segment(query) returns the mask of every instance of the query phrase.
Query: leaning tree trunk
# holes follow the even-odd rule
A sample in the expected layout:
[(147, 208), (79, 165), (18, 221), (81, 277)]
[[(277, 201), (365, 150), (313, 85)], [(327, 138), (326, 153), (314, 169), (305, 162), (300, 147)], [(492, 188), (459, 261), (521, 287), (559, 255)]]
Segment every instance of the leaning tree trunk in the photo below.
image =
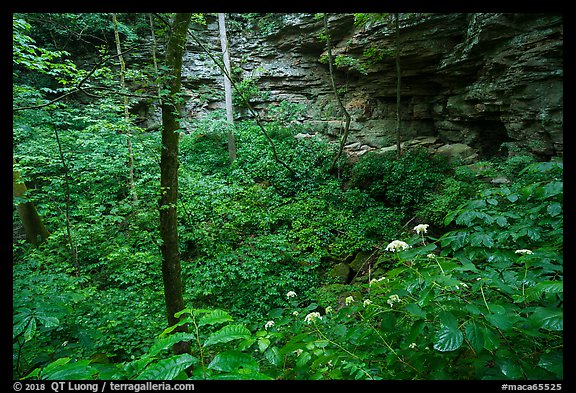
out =
[[(160, 233), (162, 240), (162, 268), (165, 300), (169, 327), (174, 325), (180, 321), (173, 315), (185, 308), (183, 295), (177, 226), (177, 212), (176, 208), (178, 195), (178, 147), (180, 123), (179, 113), (181, 105), (179, 95), (181, 88), (181, 80), (182, 58), (186, 41), (188, 27), (191, 20), (191, 13), (176, 14), (166, 52), (166, 63), (170, 70), (167, 86), (169, 91), (169, 96), (162, 100), (162, 144), (160, 165), (161, 169), (161, 194), (159, 203), (160, 221)], [(174, 345), (173, 349), (176, 354), (190, 352), (189, 343), (181, 342)], [(181, 325), (175, 331), (187, 331), (187, 325)]]
[[(46, 240), (49, 235), (48, 231), (45, 227), (33, 203), (28, 201), (17, 204), (17, 210), (19, 215), (26, 235), (26, 241), (31, 244), (37, 245)], [(25, 183), (22, 181), (20, 173), (17, 169), (13, 168), (13, 197), (18, 198), (24, 198), (27, 190)], [(15, 164), (15, 160), (13, 160), (13, 164)]]

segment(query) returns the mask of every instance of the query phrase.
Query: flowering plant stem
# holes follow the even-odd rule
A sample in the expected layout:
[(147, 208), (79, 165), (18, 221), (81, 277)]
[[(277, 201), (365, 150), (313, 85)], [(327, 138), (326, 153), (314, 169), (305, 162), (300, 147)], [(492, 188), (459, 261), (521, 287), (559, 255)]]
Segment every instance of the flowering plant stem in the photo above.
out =
[[(323, 334), (316, 324), (316, 320), (314, 319), (313, 321), (313, 325), (316, 330), (321, 337), (325, 340), (329, 342), (337, 347), (352, 357), (360, 361), (362, 361), (362, 359), (353, 353), (349, 351), (336, 342), (331, 340), (325, 335)], [(374, 379), (364, 368), (360, 367), (359, 367), (362, 371), (368, 378), (372, 380)]]

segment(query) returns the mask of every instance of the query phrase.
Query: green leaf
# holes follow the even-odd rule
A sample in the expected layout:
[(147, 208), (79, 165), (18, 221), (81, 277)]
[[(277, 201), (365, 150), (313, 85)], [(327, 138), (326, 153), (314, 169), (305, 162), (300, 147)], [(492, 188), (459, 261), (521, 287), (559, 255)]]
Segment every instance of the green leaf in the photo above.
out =
[(226, 372), (238, 372), (243, 369), (253, 372), (258, 372), (259, 370), (258, 362), (251, 356), (242, 352), (234, 350), (218, 353), (208, 366), (209, 369)]
[(485, 328), (484, 329), (472, 321), (467, 321), (465, 328), (465, 332), (467, 339), (474, 351), (479, 352), (483, 349), (484, 345), (484, 336), (483, 332)]
[(258, 339), (258, 346), (260, 351), (263, 352), (267, 349), (270, 344), (270, 340), (267, 338), (263, 337), (263, 338)]
[(174, 333), (168, 336), (157, 339), (151, 347), (147, 353), (151, 356), (155, 356), (161, 351), (171, 347), (175, 344), (182, 341), (190, 341), (195, 339), (195, 336), (190, 333), (177, 332), (179, 333)]
[(554, 351), (545, 353), (541, 356), (539, 361), (538, 366), (543, 368), (548, 371), (556, 375), (559, 379), (563, 379), (563, 353), (560, 351)]
[(212, 325), (232, 321), (233, 319), (228, 313), (219, 309), (217, 309), (202, 317), (198, 322), (198, 326), (208, 325)]
[(511, 329), (514, 323), (518, 319), (518, 315), (507, 313), (491, 313), (486, 315), (486, 319), (493, 325), (503, 331), (507, 331)]
[(554, 217), (559, 215), (562, 214), (563, 209), (561, 204), (559, 203), (552, 203), (547, 207), (547, 211), (550, 215), (550, 216)]
[(496, 223), (501, 227), (507, 227), (509, 224), (506, 218), (507, 217), (501, 216), (497, 216), (495, 220)]
[(69, 363), (70, 359), (64, 357), (62, 362), (57, 364), (54, 362), (45, 368), (42, 373), (42, 378), (49, 380), (90, 380), (97, 371), (93, 367), (89, 366), (90, 360), (83, 360), (72, 363)]
[(553, 308), (538, 307), (534, 312), (528, 319), (528, 320), (533, 327), (538, 328), (546, 329), (556, 331), (563, 331), (563, 309)]
[(172, 380), (189, 367), (199, 361), (198, 358), (186, 353), (180, 355), (176, 355), (166, 359), (161, 360), (156, 363), (149, 365), (135, 380)]
[(251, 337), (251, 333), (245, 326), (241, 325), (227, 325), (218, 331), (210, 335), (206, 340), (204, 344), (206, 346), (227, 342), (238, 339), (247, 339)]
[(444, 325), (436, 334), (434, 340), (434, 348), (441, 352), (445, 352), (457, 350), (462, 345), (463, 341), (463, 334), (457, 329), (452, 329)]
[(274, 346), (270, 346), (264, 353), (265, 357), (269, 363), (275, 366), (279, 366), (281, 360), (278, 348)]
[(546, 198), (557, 195), (563, 193), (563, 182), (551, 182), (543, 186), (544, 194)]
[(40, 321), (43, 326), (49, 328), (58, 326), (60, 322), (59, 322), (58, 318), (54, 317), (50, 317), (40, 313), (36, 315), (36, 318)]
[(505, 358), (501, 358), (496, 361), (497, 365), (504, 376), (508, 379), (517, 379), (522, 378), (523, 374), (521, 367), (520, 367), (511, 360)]
[(303, 349), (307, 343), (314, 340), (314, 336), (307, 332), (303, 332), (291, 338), (279, 351), (280, 354), (286, 354), (294, 351), (298, 349)]
[(23, 335), (25, 342), (31, 340), (33, 337), (36, 331), (36, 326), (37, 326), (36, 322), (36, 318), (33, 316), (29, 316), (26, 320), (30, 322), (26, 325)]
[(441, 323), (448, 328), (454, 330), (458, 330), (458, 322), (456, 318), (451, 312), (447, 311), (441, 311), (438, 315), (438, 317)]
[(302, 351), (296, 360), (296, 366), (300, 368), (305, 366), (310, 360), (311, 358), (311, 354), (307, 351)]
[(499, 346), (499, 338), (492, 330), (485, 328), (484, 333), (483, 331), (484, 339), (484, 348), (488, 350), (488, 351), (492, 351), (498, 348)]
[(417, 304), (413, 303), (411, 303), (405, 306), (406, 311), (413, 315), (418, 317), (421, 318), (426, 318), (426, 312), (420, 308)]
[(537, 284), (533, 287), (526, 289), (526, 297), (531, 300), (535, 300), (539, 298), (543, 294), (563, 294), (563, 281), (542, 281)]
[(514, 203), (515, 202), (519, 199), (519, 196), (516, 194), (510, 194), (506, 196), (509, 201)]

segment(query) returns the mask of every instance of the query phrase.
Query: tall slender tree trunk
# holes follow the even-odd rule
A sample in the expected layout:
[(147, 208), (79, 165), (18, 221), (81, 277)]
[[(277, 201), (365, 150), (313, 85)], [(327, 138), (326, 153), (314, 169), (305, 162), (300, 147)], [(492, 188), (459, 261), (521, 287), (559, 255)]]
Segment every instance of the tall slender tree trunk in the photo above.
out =
[[(36, 246), (44, 241), (48, 238), (49, 234), (48, 230), (45, 227), (33, 203), (28, 201), (17, 204), (17, 210), (26, 234), (26, 240), (27, 242)], [(13, 197), (20, 198), (26, 198), (27, 187), (22, 180), (19, 171), (13, 167)], [(13, 158), (13, 165), (17, 164)]]
[(225, 99), (227, 120), (229, 124), (228, 127), (228, 149), (230, 162), (233, 162), (236, 158), (236, 151), (235, 140), (233, 130), (234, 121), (233, 114), (232, 98), (231, 75), (231, 71), (229, 51), (225, 22), (225, 13), (218, 13), (219, 23), (220, 38), (223, 57), (223, 61), (225, 70), (224, 75), (224, 79)]
[(327, 15), (328, 14), (324, 13), (323, 18), (324, 25), (324, 29), (326, 37), (329, 71), (331, 82), (332, 88), (334, 93), (336, 97), (337, 102), (345, 117), (345, 123), (343, 133), (338, 151), (333, 160), (331, 164), (331, 171), (335, 168), (338, 161), (342, 154), (347, 140), (351, 118), (342, 101), (339, 95), (336, 87), (333, 69), (333, 59), (331, 47), (330, 38), (328, 27), (328, 20)]
[[(138, 199), (135, 187), (134, 174), (133, 154), (131, 137), (130, 133), (126, 133), (126, 138), (129, 160), (128, 164), (129, 174), (129, 188), (132, 195), (132, 199), (134, 206), (138, 201)], [(125, 62), (122, 53), (121, 44), (118, 29), (118, 24), (116, 15), (114, 12), (112, 15), (117, 53), (119, 60), (121, 69), (120, 75), (121, 89), (125, 91), (125, 75), (126, 71)], [(124, 117), (126, 124), (129, 124), (128, 97), (124, 95), (124, 100), (123, 104), (124, 108)]]
[(402, 154), (401, 144), (400, 119), (400, 106), (401, 96), (400, 92), (401, 84), (400, 52), (400, 46), (399, 17), (399, 13), (394, 13), (395, 23), (396, 40), (395, 45), (395, 52), (396, 72), (397, 76), (396, 99), (396, 132), (397, 154), (399, 158)]
[[(187, 32), (191, 19), (192, 13), (180, 13), (175, 15), (172, 31), (168, 42), (166, 54), (166, 64), (170, 70), (167, 86), (169, 91), (169, 96), (162, 101), (162, 143), (160, 167), (161, 171), (161, 194), (159, 203), (160, 221), (160, 233), (162, 240), (161, 250), (163, 259), (162, 266), (165, 299), (169, 327), (175, 324), (180, 320), (173, 315), (185, 308), (183, 294), (177, 225), (178, 171), (178, 144), (179, 140), (181, 99), (179, 95), (181, 88), (181, 81), (182, 59), (187, 37)], [(174, 345), (173, 349), (176, 354), (190, 352), (189, 343), (181, 342)], [(186, 324), (178, 327), (176, 331), (188, 331)]]

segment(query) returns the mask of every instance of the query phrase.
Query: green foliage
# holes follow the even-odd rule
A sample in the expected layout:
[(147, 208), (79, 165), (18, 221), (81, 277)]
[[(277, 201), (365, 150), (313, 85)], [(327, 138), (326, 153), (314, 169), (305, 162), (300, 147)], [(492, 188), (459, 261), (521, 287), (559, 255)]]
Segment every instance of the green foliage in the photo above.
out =
[(454, 175), (451, 177), (446, 177), (440, 181), (434, 190), (428, 192), (421, 203), (419, 203), (416, 214), (427, 222), (437, 227), (443, 227), (445, 224), (444, 219), (447, 213), (452, 211), (473, 197), (477, 190), (484, 186), (479, 179), (477, 179), (473, 171), (466, 166), (463, 166), (454, 168)]
[(440, 182), (444, 180), (450, 168), (450, 164), (442, 157), (432, 155), (423, 149), (412, 149), (407, 151), (398, 159), (394, 152), (380, 154), (368, 153), (362, 156), (359, 162), (352, 170), (350, 184), (363, 190), (376, 199), (384, 201), (388, 205), (406, 207), (410, 208), (424, 201), (427, 193), (434, 191)]
[[(230, 165), (226, 145), (227, 124), (221, 111), (191, 122), (192, 133), (182, 135), (180, 147), (178, 226), (186, 303), (195, 305), (178, 313), (181, 323), (166, 329), (158, 223), (160, 137), (156, 132), (145, 133), (124, 117), (121, 97), (103, 95), (81, 103), (66, 99), (42, 108), (13, 113), (14, 156), (29, 191), (25, 198), (33, 202), (52, 235), (38, 249), (16, 239), (13, 244), (13, 377), (33, 379), (350, 379), (563, 379), (563, 167), (561, 161), (539, 162), (522, 155), (457, 168), (423, 150), (406, 150), (403, 156), (366, 154), (342, 181), (327, 173), (336, 147), (319, 138), (294, 138), (308, 129), (300, 120), (306, 108), (302, 104), (283, 102), (269, 109), (266, 127), (278, 153), (295, 171), (292, 175), (274, 159), (269, 142), (254, 121), (238, 121), (235, 128), (238, 158)], [(66, 60), (68, 53), (46, 44), (49, 32), (19, 13), (14, 18), (14, 105), (40, 104), (65, 91), (87, 73)], [(358, 275), (351, 284), (333, 284), (326, 274), (336, 260), (341, 261), (362, 251), (375, 257), (366, 262), (368, 275)], [(49, 15), (51, 20), (110, 34), (109, 15)], [(139, 14), (132, 16), (122, 15), (122, 34), (134, 44), (148, 21)], [(405, 228), (414, 214), (433, 226), (448, 231), (436, 239)], [(92, 74), (91, 82), (110, 87), (119, 80), (114, 67), (102, 66)], [(127, 138), (132, 141), (137, 202), (131, 200), (128, 184)], [(385, 245), (393, 239), (405, 239), (407, 250), (387, 252)], [(190, 354), (173, 355), (172, 347), (182, 341), (190, 342)], [(502, 175), (511, 182), (497, 186), (480, 180)], [(130, 76), (143, 86), (147, 70)], [(75, 266), (70, 237), (79, 259)], [(380, 55), (376, 49), (365, 54), (376, 59)], [(189, 333), (174, 331), (186, 323)], [(65, 34), (54, 34), (56, 45)], [(257, 24), (257, 14), (246, 18)]]

